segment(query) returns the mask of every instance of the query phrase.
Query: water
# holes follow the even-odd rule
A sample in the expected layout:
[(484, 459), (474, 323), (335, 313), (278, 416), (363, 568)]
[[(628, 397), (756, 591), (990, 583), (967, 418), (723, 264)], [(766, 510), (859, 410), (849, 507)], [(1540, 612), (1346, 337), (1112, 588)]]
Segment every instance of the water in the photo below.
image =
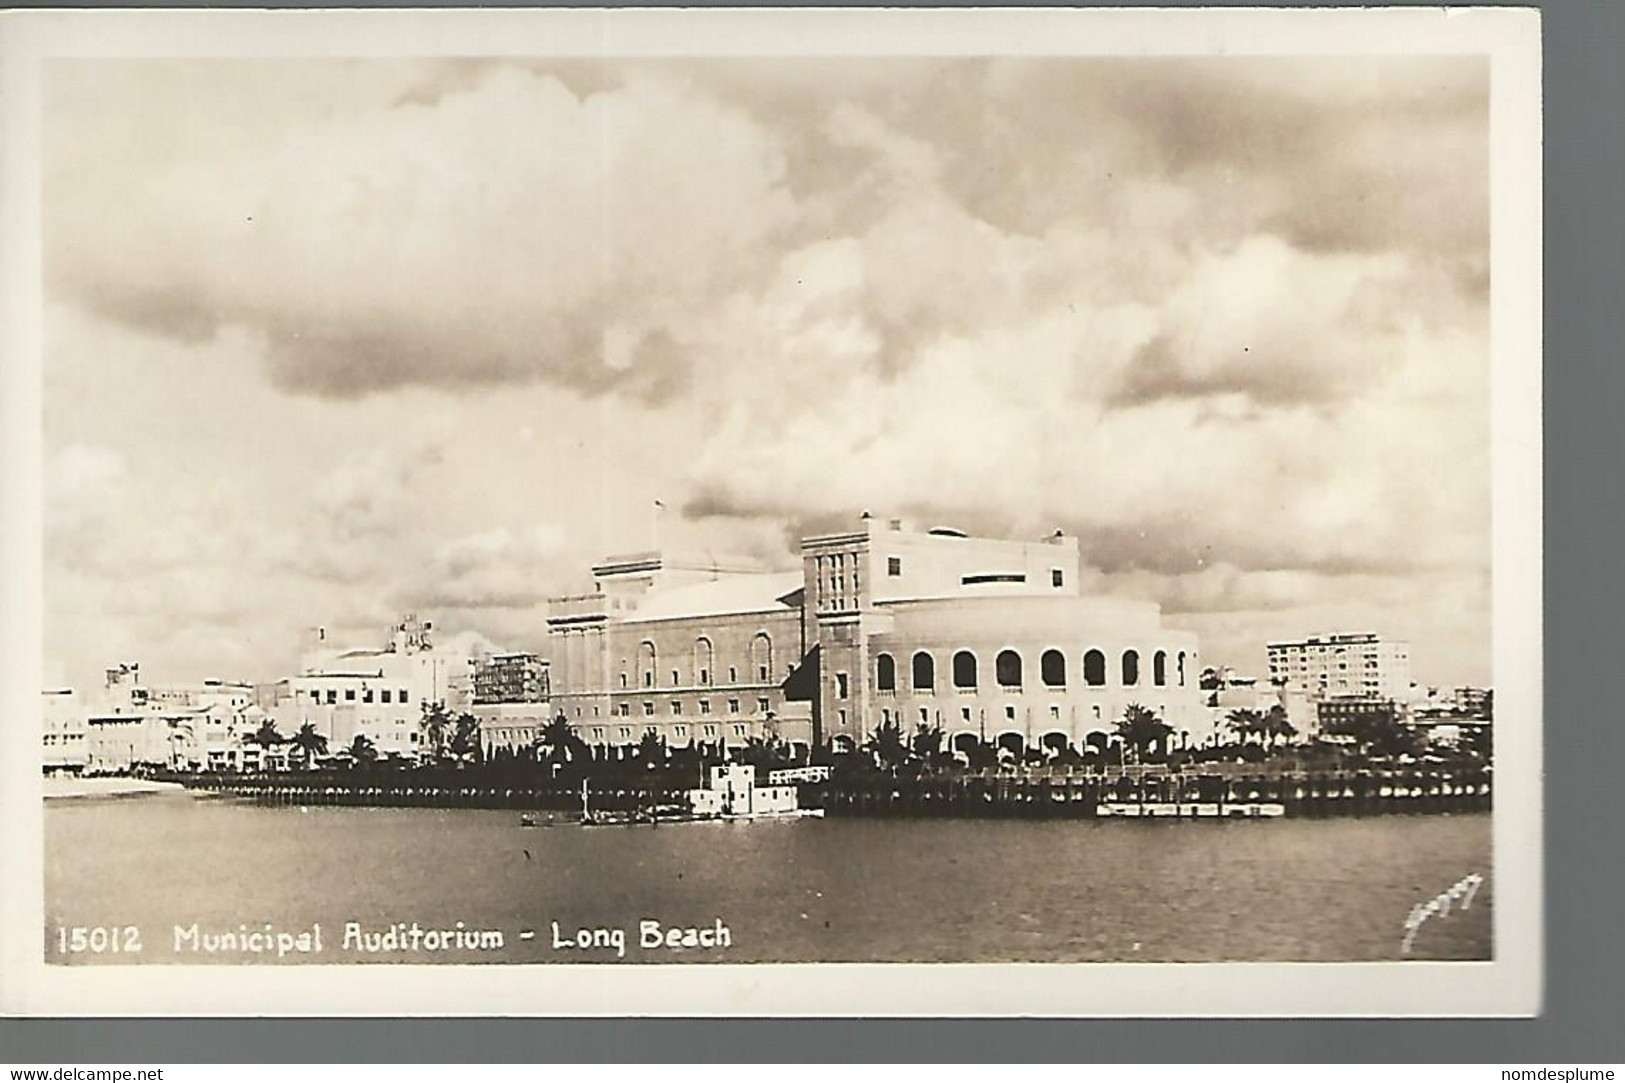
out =
[[(1041, 961), (1315, 961), (1490, 958), (1493, 887), (1489, 815), (1237, 822), (1110, 822), (840, 819), (622, 827), (522, 827), (517, 812), (459, 810), (254, 807), (234, 800), (173, 796), (47, 803), (45, 952), (52, 963), (278, 962), (274, 953), (176, 951), (174, 929), (307, 931), (321, 925), (323, 954), (289, 953), (280, 962), (474, 962)], [(377, 933), (396, 923), (501, 931), (502, 948), (360, 954), (341, 947), (347, 921)], [(1417, 931), (1410, 955), (1400, 949), (1411, 910), (1475, 872), (1485, 879), (1470, 908), (1431, 918)], [(728, 932), (728, 948), (639, 948), (639, 921)], [(137, 926), (140, 954), (60, 950), (72, 926)], [(625, 929), (626, 947), (556, 948), (582, 929)]]

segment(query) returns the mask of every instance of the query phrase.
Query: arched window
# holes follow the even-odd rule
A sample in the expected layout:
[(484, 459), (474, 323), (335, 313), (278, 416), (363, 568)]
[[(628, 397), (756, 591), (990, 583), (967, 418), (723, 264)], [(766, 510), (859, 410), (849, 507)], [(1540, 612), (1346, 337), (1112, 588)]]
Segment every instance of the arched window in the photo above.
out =
[(1157, 650), (1153, 657), (1153, 683), (1157, 686), (1165, 686), (1166, 682), (1166, 665), (1167, 657), (1165, 651)]
[(934, 659), (930, 653), (922, 651), (914, 655), (912, 661), (912, 686), (917, 691), (934, 691)]
[(1122, 682), (1124, 686), (1131, 687), (1138, 684), (1139, 676), (1139, 656), (1137, 651), (1131, 649), (1124, 652), (1122, 658)]
[(1177, 657), (1177, 668), (1178, 684), (1183, 687), (1186, 682), (1186, 676), (1185, 663), (1186, 657), (1185, 652), (1179, 651)]
[(706, 637), (702, 636), (695, 641), (694, 656), (695, 683), (700, 686), (707, 686), (711, 684), (712, 676), (714, 669), (714, 650), (712, 642)]
[(1018, 688), (1023, 684), (1022, 658), (1015, 650), (1004, 650), (997, 655), (995, 665), (997, 683), (1002, 687)]
[(1100, 650), (1092, 649), (1085, 654), (1083, 662), (1084, 676), (1086, 684), (1093, 687), (1100, 687), (1106, 684), (1106, 662), (1104, 654)]
[(772, 645), (770, 636), (764, 632), (758, 632), (751, 640), (749, 651), (752, 676), (759, 682), (769, 682), (772, 671)]
[(886, 653), (882, 653), (877, 656), (876, 688), (880, 691), (886, 692), (895, 691), (896, 678), (895, 663), (891, 655)]
[(952, 667), (953, 681), (956, 688), (963, 689), (973, 689), (977, 687), (977, 661), (974, 654), (968, 651), (959, 651), (953, 656)]
[(643, 641), (638, 647), (638, 667), (641, 677), (642, 686), (646, 688), (654, 687), (656, 670), (657, 658), (655, 646), (651, 641)]
[(1049, 687), (1064, 687), (1066, 683), (1066, 666), (1064, 655), (1058, 650), (1050, 649), (1045, 651), (1041, 657), (1041, 676), (1044, 684)]

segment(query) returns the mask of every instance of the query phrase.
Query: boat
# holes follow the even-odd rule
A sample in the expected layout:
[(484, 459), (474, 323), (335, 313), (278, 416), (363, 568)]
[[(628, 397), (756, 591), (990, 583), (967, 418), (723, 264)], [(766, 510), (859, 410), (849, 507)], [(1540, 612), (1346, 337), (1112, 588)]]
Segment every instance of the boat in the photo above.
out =
[(728, 820), (789, 819), (822, 817), (825, 810), (800, 807), (798, 786), (786, 781), (775, 782), (770, 774), (767, 785), (757, 784), (754, 766), (745, 763), (713, 766), (702, 787), (689, 791), (689, 803), (693, 819)]

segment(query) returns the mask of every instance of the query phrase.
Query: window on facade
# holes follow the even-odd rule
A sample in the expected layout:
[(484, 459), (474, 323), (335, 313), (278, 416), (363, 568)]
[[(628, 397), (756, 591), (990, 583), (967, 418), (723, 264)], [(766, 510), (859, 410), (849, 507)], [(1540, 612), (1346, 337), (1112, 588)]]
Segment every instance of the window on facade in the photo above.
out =
[(1184, 686), (1186, 682), (1185, 667), (1185, 652), (1181, 651), (1177, 655), (1177, 677), (1179, 686)]
[(912, 661), (912, 686), (917, 691), (930, 691), (934, 689), (934, 658), (927, 652), (921, 651), (914, 655)]
[(1020, 654), (1013, 650), (1003, 650), (996, 656), (996, 679), (999, 685), (1006, 687), (1019, 687), (1023, 684), (1022, 660)]
[(736, 667), (729, 667), (728, 674), (728, 679), (730, 683), (737, 683), (737, 672)]
[(617, 705), (617, 715), (621, 717), (629, 717), (630, 713), (630, 703), (623, 702)]
[(877, 656), (876, 671), (876, 686), (879, 691), (886, 692), (894, 691), (896, 678), (895, 663), (891, 655), (882, 653)]
[(955, 687), (959, 689), (973, 689), (977, 687), (977, 661), (973, 653), (966, 651), (960, 651), (953, 656), (952, 665), (952, 674)]
[(845, 699), (849, 697), (848, 676), (845, 672), (839, 672), (835, 674), (837, 697), (841, 699)]
[(1166, 652), (1159, 650), (1153, 655), (1153, 683), (1157, 686), (1164, 686), (1166, 682)]
[(750, 661), (759, 681), (767, 681), (772, 670), (772, 645), (771, 638), (764, 632), (758, 632), (751, 640), (749, 649)]
[(1092, 687), (1100, 687), (1106, 684), (1106, 661), (1103, 652), (1092, 649), (1084, 655), (1083, 665), (1085, 683)]
[(682, 714), (682, 705), (681, 701), (671, 701), (670, 705), (671, 713), (674, 715), (678, 715)]
[(707, 715), (711, 713), (711, 705), (709, 700), (700, 700), (698, 703), (698, 712), (702, 715)]
[(1050, 649), (1045, 651), (1041, 657), (1041, 675), (1044, 685), (1054, 688), (1064, 687), (1066, 683), (1066, 665), (1064, 655), (1058, 650)]
[(1051, 577), (1052, 579), (1052, 587), (1061, 589), (1064, 585), (1064, 574), (1062, 569), (1052, 569)]
[(370, 703), (374, 702), (374, 691), (369, 687), (364, 689), (362, 698), (364, 703)]
[(619, 675), (620, 686), (623, 690), (628, 687), (628, 674), (624, 672)]
[(657, 654), (654, 644), (650, 641), (643, 641), (638, 648), (638, 668), (640, 672), (642, 686), (646, 688), (654, 686)]
[(1051, 704), (1049, 708), (1049, 715), (1052, 720), (1059, 720), (1060, 716), (1060, 709), (1058, 705)]
[(652, 716), (654, 713), (654, 703), (646, 700), (643, 704), (643, 712), (645, 716)]
[(972, 720), (972, 710), (968, 705), (961, 708), (962, 721), (969, 724)]
[(770, 701), (766, 698), (759, 698), (757, 701), (757, 709), (759, 714), (766, 714), (770, 708)]
[(381, 692), (381, 702), (388, 705), (391, 701), (391, 690), (387, 689), (383, 689)]
[(1014, 721), (1016, 717), (1016, 708), (1012, 705), (1005, 705), (1005, 717), (1007, 721)]
[(1138, 684), (1139, 677), (1139, 656), (1137, 651), (1131, 649), (1124, 652), (1122, 658), (1122, 685), (1130, 687)]
[(707, 725), (703, 727), (704, 736), (709, 737), (714, 737), (716, 734), (716, 727), (713, 725)]
[(887, 558), (887, 574), (891, 577), (899, 577), (902, 573), (902, 561), (900, 557), (893, 556)]
[(337, 691), (330, 688), (327, 692), (327, 703), (331, 705), (336, 704), (337, 700)]
[(728, 713), (733, 714), (738, 714), (740, 711), (740, 700), (736, 698), (732, 698), (728, 700)]

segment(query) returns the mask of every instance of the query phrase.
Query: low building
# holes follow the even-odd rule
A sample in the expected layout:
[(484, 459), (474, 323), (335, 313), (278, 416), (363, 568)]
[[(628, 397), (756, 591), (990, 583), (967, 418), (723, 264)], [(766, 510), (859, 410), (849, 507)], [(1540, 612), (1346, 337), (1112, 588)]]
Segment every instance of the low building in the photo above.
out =
[(45, 775), (77, 775), (83, 773), (89, 761), (88, 728), (84, 706), (72, 688), (43, 689), (42, 700), (42, 768)]
[(1325, 734), (1343, 736), (1367, 732), (1371, 729), (1400, 724), (1406, 717), (1402, 704), (1394, 699), (1380, 696), (1348, 695), (1321, 699), (1316, 702), (1319, 729)]
[(285, 697), (273, 702), (267, 713), (284, 737), (290, 737), (308, 723), (327, 741), (330, 753), (338, 753), (364, 737), (379, 757), (418, 759), (426, 747), (421, 725), (426, 709), (438, 705), (455, 716), (472, 706), (474, 662), (489, 653), (489, 645), (477, 637), (466, 636), (436, 645), (431, 623), (409, 615), (392, 627), (383, 647), (329, 648), (324, 630), (317, 630), (317, 641), (301, 662), (301, 672), (288, 680)]

